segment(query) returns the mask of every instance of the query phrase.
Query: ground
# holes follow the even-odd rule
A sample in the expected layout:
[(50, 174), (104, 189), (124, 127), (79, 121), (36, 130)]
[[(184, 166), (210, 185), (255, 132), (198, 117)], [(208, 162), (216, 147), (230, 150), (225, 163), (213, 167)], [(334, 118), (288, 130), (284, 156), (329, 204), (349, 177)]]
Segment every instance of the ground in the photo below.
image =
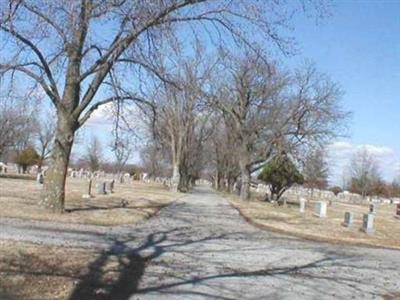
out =
[[(400, 219), (395, 218), (396, 206), (393, 204), (385, 204), (379, 205), (374, 222), (375, 232), (373, 235), (368, 235), (359, 230), (362, 226), (363, 214), (368, 213), (369, 209), (369, 204), (358, 204), (342, 203), (333, 201), (327, 208), (327, 218), (318, 218), (314, 216), (314, 201), (308, 201), (306, 204), (306, 209), (304, 214), (299, 212), (299, 206), (297, 202), (291, 202), (285, 207), (269, 203), (256, 196), (249, 201), (242, 201), (235, 195), (230, 194), (226, 196), (234, 207), (238, 209), (241, 214), (252, 223), (263, 228), (279, 232), (286, 233), (300, 237), (314, 240), (327, 241), (334, 243), (345, 243), (359, 245), (389, 247), (395, 249), (400, 249)], [(354, 223), (350, 228), (342, 226), (344, 219), (344, 215), (347, 210), (354, 213)]]
[[(88, 179), (68, 178), (66, 188), (66, 208), (67, 212), (62, 215), (56, 215), (38, 206), (42, 189), (42, 185), (33, 180), (23, 179), (14, 179), (0, 178), (0, 217), (5, 217), (30, 219), (63, 222), (66, 223), (77, 223), (109, 226), (113, 225), (130, 224), (139, 222), (149, 217), (178, 197), (178, 193), (172, 193), (160, 184), (146, 184), (136, 181), (132, 183), (116, 184), (114, 189), (115, 193), (110, 195), (96, 195), (95, 198), (87, 199), (83, 199), (82, 195), (87, 194), (88, 188)], [(96, 194), (95, 181), (94, 181), (92, 190), (94, 195)], [(122, 201), (126, 203), (126, 207), (122, 207)]]
[(146, 221), (131, 225), (105, 227), (77, 224), (67, 224), (39, 221), (1, 219), (0, 240), (6, 241), (0, 253), (0, 268), (3, 299), (44, 299), (43, 295), (54, 295), (61, 299), (240, 299), (335, 299), (339, 298), (366, 299), (394, 299), (400, 296), (400, 251), (380, 248), (367, 248), (308, 241), (259, 229), (245, 221), (236, 210), (220, 195), (205, 187), (201, 187), (161, 210), (158, 214)]

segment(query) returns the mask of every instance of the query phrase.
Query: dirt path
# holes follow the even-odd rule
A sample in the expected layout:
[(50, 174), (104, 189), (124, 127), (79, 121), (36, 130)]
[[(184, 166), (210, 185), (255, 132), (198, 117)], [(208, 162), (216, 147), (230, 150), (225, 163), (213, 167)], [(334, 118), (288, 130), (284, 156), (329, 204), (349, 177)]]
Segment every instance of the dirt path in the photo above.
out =
[[(246, 223), (238, 214), (236, 210), (230, 207), (226, 200), (206, 188), (198, 188), (194, 193), (183, 198), (161, 211), (159, 215), (144, 223), (134, 226), (123, 226), (108, 228), (93, 226), (69, 225), (59, 225), (43, 222), (30, 222), (7, 219), (0, 220), (0, 239), (23, 240), (55, 245), (67, 245), (77, 247), (95, 247), (103, 250), (92, 266), (91, 270), (101, 271), (101, 264), (111, 255), (118, 253), (128, 254), (117, 282), (108, 292), (108, 299), (335, 299), (339, 298), (374, 299), (384, 296), (399, 295), (400, 289), (400, 251), (343, 246), (337, 246), (300, 240), (260, 230)], [(90, 277), (81, 279), (70, 299), (88, 299), (92, 288), (98, 284)]]

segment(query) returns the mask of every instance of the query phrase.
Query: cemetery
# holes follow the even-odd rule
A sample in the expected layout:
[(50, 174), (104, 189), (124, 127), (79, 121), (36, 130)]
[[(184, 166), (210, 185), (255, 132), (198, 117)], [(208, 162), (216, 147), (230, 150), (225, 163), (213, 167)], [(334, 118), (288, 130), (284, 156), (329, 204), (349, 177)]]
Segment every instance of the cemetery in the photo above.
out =
[[(166, 189), (163, 185), (155, 183), (144, 183), (140, 181), (132, 181), (128, 183), (121, 184), (116, 181), (112, 194), (110, 191), (112, 180), (111, 178), (105, 178), (93, 179), (90, 195), (88, 198), (89, 179), (85, 178), (79, 178), (67, 177), (66, 213), (59, 215), (55, 215), (39, 206), (40, 195), (44, 186), (34, 180), (12, 179), (0, 178), (1, 193), (0, 194), (0, 204), (2, 208), (0, 211), (0, 218), (4, 217), (51, 221), (69, 223), (76, 223), (102, 225), (106, 226), (136, 223), (150, 217), (160, 209), (178, 197), (178, 195)], [(96, 186), (102, 185), (104, 192), (100, 193)]]
[(400, 205), (399, 72), (398, 42), (400, 1), (353, 1), (184, 0), (0, 0), (0, 300), (169, 300), (344, 299), (391, 300), (400, 299)]
[(261, 228), (312, 240), (339, 243), (393, 248), (400, 249), (400, 204), (384, 203), (380, 204), (367, 202), (359, 203), (340, 201), (340, 198), (333, 195), (326, 197), (323, 201), (313, 200), (302, 197), (295, 196), (295, 193), (288, 193), (288, 202), (286, 207), (273, 203), (264, 202), (262, 195), (254, 191), (254, 197), (248, 202), (240, 201), (236, 195), (226, 195), (230, 202), (251, 223)]

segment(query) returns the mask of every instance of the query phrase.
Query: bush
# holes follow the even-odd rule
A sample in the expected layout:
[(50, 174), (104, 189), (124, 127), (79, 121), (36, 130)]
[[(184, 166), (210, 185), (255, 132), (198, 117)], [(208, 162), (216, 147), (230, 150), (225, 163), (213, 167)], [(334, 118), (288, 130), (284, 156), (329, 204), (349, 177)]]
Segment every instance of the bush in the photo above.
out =
[(28, 146), (28, 147), (18, 154), (15, 159), (15, 163), (16, 163), (22, 167), (23, 171), (23, 173), (26, 173), (27, 168), (30, 166), (37, 164), (40, 158), (39, 154), (36, 151), (32, 146)]
[(284, 192), (294, 184), (303, 184), (304, 180), (302, 175), (291, 160), (286, 154), (282, 154), (272, 159), (263, 169), (257, 178), (270, 185), (272, 200), (278, 200), (282, 196)]

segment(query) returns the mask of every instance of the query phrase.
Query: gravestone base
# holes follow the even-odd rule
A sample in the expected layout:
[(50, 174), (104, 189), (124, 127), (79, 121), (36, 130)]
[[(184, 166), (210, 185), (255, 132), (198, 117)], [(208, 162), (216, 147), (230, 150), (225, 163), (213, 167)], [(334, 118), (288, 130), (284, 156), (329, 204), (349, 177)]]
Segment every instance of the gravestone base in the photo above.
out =
[(94, 198), (94, 196), (92, 195), (87, 194), (83, 194), (82, 197), (83, 199), (87, 199)]

